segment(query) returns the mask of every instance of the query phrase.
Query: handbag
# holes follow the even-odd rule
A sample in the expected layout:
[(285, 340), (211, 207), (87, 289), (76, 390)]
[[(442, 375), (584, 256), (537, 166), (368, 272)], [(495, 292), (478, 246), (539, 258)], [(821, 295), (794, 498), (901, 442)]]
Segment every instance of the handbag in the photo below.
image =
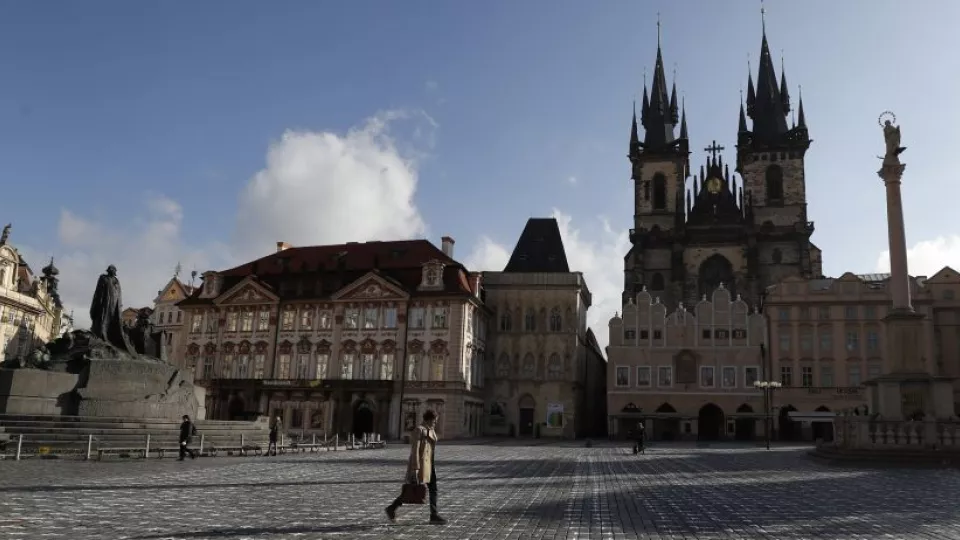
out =
[(403, 484), (400, 498), (402, 503), (407, 504), (425, 504), (427, 496), (427, 485), (420, 483), (407, 483)]

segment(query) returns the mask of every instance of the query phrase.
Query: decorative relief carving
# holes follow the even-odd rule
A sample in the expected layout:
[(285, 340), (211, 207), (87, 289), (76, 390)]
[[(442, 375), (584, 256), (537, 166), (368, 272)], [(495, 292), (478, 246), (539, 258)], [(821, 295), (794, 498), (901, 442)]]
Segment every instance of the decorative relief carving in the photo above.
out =
[(255, 344), (255, 352), (258, 354), (265, 354), (269, 346), (269, 344), (265, 341), (260, 341)]
[(317, 353), (329, 353), (331, 349), (331, 345), (332, 345), (329, 341), (325, 340), (321, 340), (317, 345)]
[(289, 340), (285, 340), (280, 344), (279, 349), (281, 354), (290, 354), (293, 349), (293, 344)]
[(251, 345), (249, 341), (244, 340), (240, 342), (238, 349), (240, 354), (249, 354), (251, 349)]
[(223, 350), (225, 354), (231, 354), (234, 352), (235, 348), (235, 344), (231, 342), (227, 342), (223, 344)]
[(409, 352), (414, 354), (423, 352), (424, 348), (424, 344), (421, 340), (414, 339), (413, 341), (409, 342), (408, 349)]

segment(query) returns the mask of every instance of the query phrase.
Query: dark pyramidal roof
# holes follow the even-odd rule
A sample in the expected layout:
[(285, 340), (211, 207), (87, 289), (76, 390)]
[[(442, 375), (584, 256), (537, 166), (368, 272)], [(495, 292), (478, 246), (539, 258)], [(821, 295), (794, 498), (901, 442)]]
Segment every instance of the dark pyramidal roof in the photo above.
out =
[(535, 273), (566, 273), (570, 271), (557, 220), (553, 218), (530, 218), (527, 223), (515, 247), (508, 263), (503, 272)]

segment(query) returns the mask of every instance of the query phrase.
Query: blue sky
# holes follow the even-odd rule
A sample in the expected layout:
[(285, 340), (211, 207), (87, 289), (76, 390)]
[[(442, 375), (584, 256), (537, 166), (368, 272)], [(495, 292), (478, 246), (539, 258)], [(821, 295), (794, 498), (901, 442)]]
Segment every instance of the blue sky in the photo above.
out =
[[(128, 304), (147, 304), (178, 263), (203, 271), (269, 251), (277, 239), (301, 244), (413, 235), (456, 237), (458, 257), (476, 265), (499, 265), (529, 216), (561, 215), (572, 260), (600, 298), (591, 322), (605, 321), (617, 307), (625, 240), (632, 216), (627, 148), (631, 103), (641, 92), (644, 69), (652, 71), (660, 12), (664, 56), (687, 106), (694, 167), (703, 162), (703, 148), (716, 138), (733, 160), (740, 90), (746, 85), (748, 55), (756, 71), (761, 34), (759, 1), (636, 1), (342, 2), (280, 1), (131, 2), (3, 1), (0, 6), (0, 163), (4, 181), (0, 221), (14, 223), (13, 241), (34, 259), (57, 255), (66, 299), (83, 312), (96, 275), (111, 261), (119, 266)], [(825, 274), (875, 271), (886, 245), (884, 189), (876, 174), (883, 143), (876, 116), (887, 108), (897, 113), (906, 147), (905, 209), (915, 274), (934, 271), (944, 264), (960, 265), (960, 227), (950, 218), (958, 191), (954, 179), (960, 87), (960, 37), (955, 30), (960, 4), (949, 0), (906, 3), (889, 0), (767, 0), (765, 24), (775, 57), (783, 53), (794, 99), (801, 84), (812, 144), (806, 163), (809, 214), (818, 228), (813, 240), (824, 250)]]

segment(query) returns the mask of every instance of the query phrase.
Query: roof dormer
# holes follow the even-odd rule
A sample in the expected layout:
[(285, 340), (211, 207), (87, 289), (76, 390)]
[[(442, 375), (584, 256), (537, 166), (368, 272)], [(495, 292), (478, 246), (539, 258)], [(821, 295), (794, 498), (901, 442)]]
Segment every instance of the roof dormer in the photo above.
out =
[(207, 271), (202, 274), (203, 281), (201, 294), (200, 295), (201, 298), (215, 298), (220, 295), (222, 284), (222, 276), (216, 272), (212, 271)]
[(422, 271), (421, 282), (417, 290), (443, 290), (444, 286), (443, 275), (445, 264), (438, 260), (432, 259), (422, 265)]

